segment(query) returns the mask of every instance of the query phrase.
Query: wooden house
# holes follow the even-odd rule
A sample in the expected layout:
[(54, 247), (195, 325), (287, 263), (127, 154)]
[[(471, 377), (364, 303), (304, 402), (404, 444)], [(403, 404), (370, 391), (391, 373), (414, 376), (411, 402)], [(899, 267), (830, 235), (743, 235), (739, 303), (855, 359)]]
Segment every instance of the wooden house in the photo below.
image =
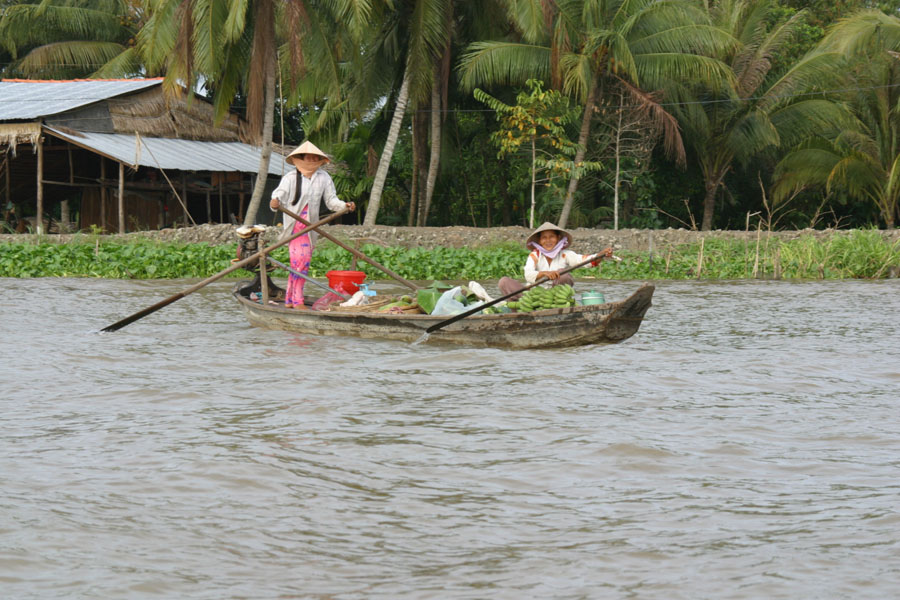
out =
[[(108, 233), (205, 222), (240, 223), (251, 194), (259, 166), (260, 148), (251, 144), (247, 123), (233, 114), (216, 124), (212, 105), (200, 97), (173, 97), (163, 93), (162, 78), (152, 79), (44, 81), (28, 80), (0, 80), (0, 196), (4, 213), (13, 208), (19, 217), (31, 214), (37, 232), (98, 227)], [(287, 168), (282, 155), (273, 151), (268, 168), (272, 186)]]

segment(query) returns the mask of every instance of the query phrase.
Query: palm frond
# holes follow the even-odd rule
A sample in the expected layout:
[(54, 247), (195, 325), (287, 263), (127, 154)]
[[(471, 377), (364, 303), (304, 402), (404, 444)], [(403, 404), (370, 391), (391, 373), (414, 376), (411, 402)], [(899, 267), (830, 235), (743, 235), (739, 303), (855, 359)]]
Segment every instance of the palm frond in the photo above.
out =
[(780, 108), (769, 113), (769, 119), (780, 133), (782, 145), (790, 148), (805, 138), (834, 134), (851, 123), (851, 116), (843, 105), (825, 100), (816, 99), (798, 101)]
[(174, 17), (178, 6), (177, 1), (167, 0), (160, 2), (154, 3), (150, 17), (137, 34), (137, 48), (139, 53), (150, 71), (154, 73), (164, 72), (174, 48), (174, 41), (177, 36), (177, 25)]
[(828, 189), (830, 190), (837, 186), (847, 190), (848, 194), (855, 197), (873, 199), (881, 195), (880, 182), (885, 181), (885, 174), (878, 165), (873, 164), (865, 155), (853, 154), (843, 157), (836, 163), (828, 180)]
[(590, 57), (581, 53), (566, 53), (561, 57), (559, 65), (563, 75), (562, 88), (565, 93), (573, 98), (580, 103), (584, 103), (588, 93), (588, 89), (593, 77), (593, 72)]
[(75, 42), (63, 42), (41, 45), (30, 52), (19, 62), (19, 69), (30, 77), (51, 79), (57, 76), (65, 77), (72, 76), (73, 72), (86, 76), (107, 63), (123, 51), (123, 46), (110, 42)]
[(635, 65), (644, 86), (650, 89), (663, 89), (668, 87), (669, 81), (702, 81), (716, 92), (723, 89), (732, 89), (734, 81), (734, 74), (724, 63), (717, 59), (711, 57), (679, 53), (635, 54)]
[(794, 15), (765, 36), (759, 45), (753, 48), (751, 52), (747, 52), (741, 65), (735, 67), (738, 78), (736, 87), (738, 94), (745, 97), (754, 94), (764, 81), (772, 66), (773, 59), (794, 36), (797, 29), (803, 22), (805, 14), (801, 12)]
[(522, 35), (525, 41), (532, 44), (537, 44), (546, 40), (548, 30), (545, 11), (542, 0), (508, 0), (507, 5), (507, 15), (510, 21)]
[(836, 84), (842, 75), (843, 56), (833, 52), (812, 52), (801, 59), (778, 80), (768, 87), (757, 105), (762, 110), (772, 110), (776, 105), (792, 102), (797, 96), (829, 88)]
[(778, 131), (768, 116), (760, 111), (752, 110), (740, 116), (728, 130), (724, 138), (725, 144), (732, 154), (740, 160), (745, 161), (766, 148), (778, 146), (780, 141)]
[(840, 157), (824, 143), (819, 147), (798, 149), (787, 154), (777, 165), (774, 173), (775, 181), (772, 187), (773, 202), (779, 203), (797, 191), (806, 187), (827, 187), (830, 176)]
[(407, 68), (411, 74), (410, 83), (410, 99), (420, 101), (430, 96), (436, 59), (444, 48), (449, 34), (445, 26), (447, 9), (447, 0), (416, 0), (409, 24), (409, 40), (407, 58)]
[(460, 60), (458, 69), (461, 76), (461, 87), (467, 92), (480, 85), (490, 87), (497, 85), (521, 85), (530, 78), (548, 80), (550, 75), (549, 62), (549, 48), (525, 44), (489, 41), (472, 43)]
[(846, 129), (842, 131), (835, 137), (834, 146), (838, 151), (851, 152), (868, 155), (876, 160), (880, 155), (878, 143), (865, 131), (863, 125), (859, 124), (858, 128)]
[(196, 68), (201, 72), (207, 74), (219, 73), (222, 66), (222, 47), (235, 41), (222, 35), (223, 25), (231, 16), (228, 11), (228, 6), (222, 2), (205, 0), (201, 2), (197, 2), (193, 15), (195, 23), (193, 30), (192, 46), (196, 62)]
[(229, 0), (227, 8), (227, 17), (221, 29), (221, 34), (223, 42), (228, 43), (233, 43), (243, 36), (248, 24), (247, 20), (250, 8), (248, 5), (248, 0)]
[(663, 52), (679, 52), (718, 57), (728, 53), (735, 47), (737, 42), (728, 32), (716, 27), (703, 24), (689, 24), (675, 27), (670, 26), (663, 29), (657, 30), (639, 38), (631, 40), (632, 50), (636, 55)]
[(90, 75), (94, 78), (123, 78), (138, 77), (147, 75), (143, 69), (143, 64), (139, 55), (135, 48), (127, 48), (112, 58), (97, 70)]
[(890, 16), (879, 10), (869, 9), (859, 11), (839, 21), (830, 29), (820, 44), (823, 49), (850, 54), (859, 54), (864, 53), (874, 44), (881, 48), (892, 50), (900, 50), (900, 19)]

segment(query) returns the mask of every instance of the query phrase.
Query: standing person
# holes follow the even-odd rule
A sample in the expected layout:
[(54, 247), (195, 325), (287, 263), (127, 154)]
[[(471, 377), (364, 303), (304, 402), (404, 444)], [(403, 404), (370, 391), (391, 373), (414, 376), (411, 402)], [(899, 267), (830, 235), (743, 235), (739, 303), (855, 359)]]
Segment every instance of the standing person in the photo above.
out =
[[(327, 155), (307, 140), (291, 152), (285, 160), (297, 168), (285, 174), (272, 194), (269, 207), (275, 210), (282, 206), (312, 223), (319, 221), (319, 209), (322, 199), (330, 210), (337, 211), (346, 207), (351, 211), (355, 210), (355, 202), (342, 202), (337, 196), (334, 184), (330, 176), (322, 167), (331, 160)], [(289, 245), (291, 269), (304, 274), (308, 273), (312, 251), (318, 236), (317, 232), (313, 231), (295, 238)], [(290, 273), (285, 298), (285, 308), (305, 309), (303, 290), (305, 279)], [(284, 215), (284, 228), (279, 240), (283, 240), (290, 236), (303, 230), (305, 226), (288, 215)]]
[[(528, 237), (525, 244), (531, 251), (524, 267), (524, 275), (527, 283), (531, 284), (544, 276), (550, 280), (542, 283), (541, 287), (552, 287), (562, 284), (574, 285), (574, 280), (570, 273), (560, 275), (559, 271), (576, 265), (592, 258), (596, 259), (594, 265), (604, 258), (612, 257), (613, 253), (611, 246), (594, 255), (582, 255), (566, 249), (572, 242), (572, 234), (546, 221)], [(497, 284), (502, 295), (510, 294), (522, 289), (524, 284), (510, 277), (502, 277)]]

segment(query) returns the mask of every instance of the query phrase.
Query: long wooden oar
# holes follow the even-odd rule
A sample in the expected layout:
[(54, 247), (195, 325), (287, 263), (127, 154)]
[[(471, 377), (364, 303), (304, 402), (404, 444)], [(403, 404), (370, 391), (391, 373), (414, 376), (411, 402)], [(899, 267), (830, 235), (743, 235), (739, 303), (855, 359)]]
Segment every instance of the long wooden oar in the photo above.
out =
[(274, 244), (248, 257), (233, 264), (228, 268), (170, 297), (102, 329), (101, 332), (114, 332), (137, 320), (142, 318), (194, 292), (234, 271), (244, 267), (258, 260), (262, 253), (268, 253), (288, 243), (294, 239), (331, 221), (348, 212), (350, 209), (343, 209), (313, 224), (307, 224), (309, 226), (285, 239)]
[[(492, 306), (550, 280), (548, 277), (544, 276), (518, 290), (480, 305), (474, 308), (459, 314), (455, 315), (450, 318), (430, 326), (425, 331), (425, 336), (455, 322), (477, 313), (490, 306)], [(596, 256), (568, 268), (558, 271), (560, 275), (564, 274), (587, 265), (601, 258)]]
[[(358, 258), (370, 264), (404, 285), (414, 290), (420, 289), (416, 285), (400, 276), (367, 256), (358, 250), (346, 245), (336, 238), (325, 232), (320, 231), (319, 234), (352, 254)], [(309, 225), (309, 222), (293, 212), (282, 207), (278, 209), (284, 213), (305, 225)]]

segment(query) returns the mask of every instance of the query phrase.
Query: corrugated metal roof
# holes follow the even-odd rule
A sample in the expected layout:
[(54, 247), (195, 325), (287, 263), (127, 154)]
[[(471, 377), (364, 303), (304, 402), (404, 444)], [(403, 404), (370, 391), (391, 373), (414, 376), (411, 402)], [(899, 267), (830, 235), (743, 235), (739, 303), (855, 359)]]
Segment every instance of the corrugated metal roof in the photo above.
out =
[(161, 84), (162, 78), (149, 79), (47, 81), (29, 80), (0, 80), (0, 121), (30, 119), (61, 113), (105, 99), (141, 90)]
[[(44, 128), (50, 133), (74, 144), (89, 149), (125, 164), (172, 170), (195, 171), (234, 171), (248, 173), (258, 173), (260, 149), (249, 145), (237, 142), (211, 142), (163, 138), (140, 137), (140, 149), (135, 135), (88, 133), (84, 132), (68, 133), (49, 127)], [(270, 175), (282, 176), (291, 167), (284, 162), (284, 156), (273, 151), (269, 164)]]

